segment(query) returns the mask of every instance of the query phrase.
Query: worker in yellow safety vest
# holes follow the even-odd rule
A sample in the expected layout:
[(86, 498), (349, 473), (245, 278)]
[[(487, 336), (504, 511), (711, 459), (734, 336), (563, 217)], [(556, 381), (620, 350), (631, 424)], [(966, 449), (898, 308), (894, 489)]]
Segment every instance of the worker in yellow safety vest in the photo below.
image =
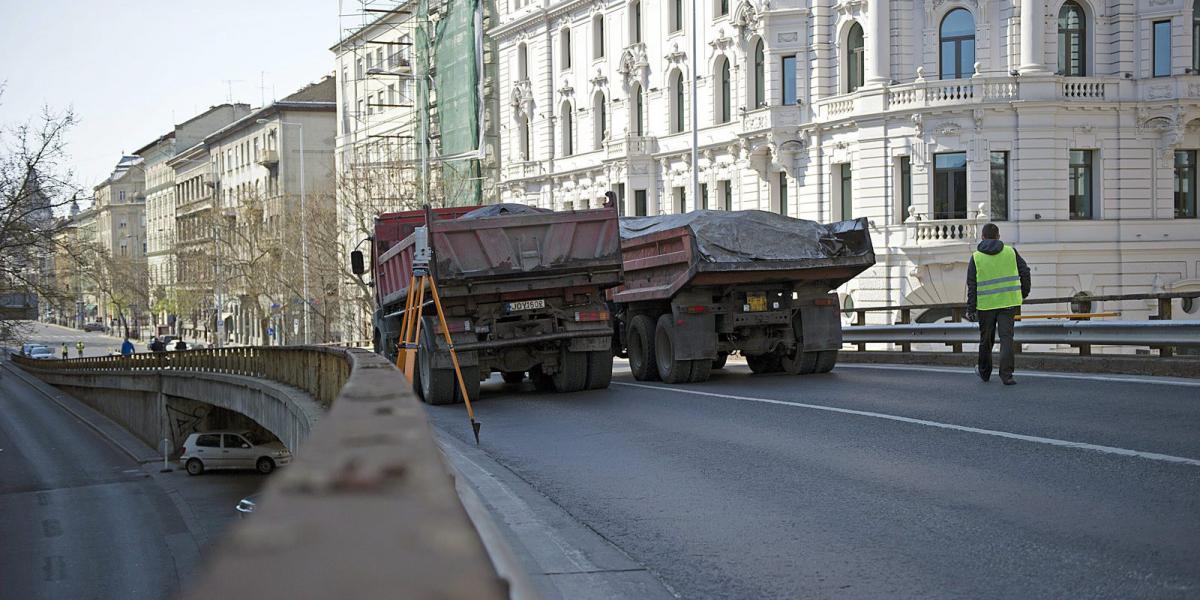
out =
[(999, 229), (993, 222), (983, 226), (981, 240), (969, 263), (967, 278), (968, 297), (967, 302), (967, 319), (979, 322), (980, 340), (976, 373), (985, 382), (989, 381), (992, 370), (992, 349), (998, 333), (1000, 340), (1000, 354), (999, 376), (1004, 385), (1013, 385), (1014, 360), (1013, 343), (1015, 318), (1024, 299), (1029, 295), (1031, 287), (1030, 271), (1026, 263), (1013, 246), (1006, 246), (999, 238)]

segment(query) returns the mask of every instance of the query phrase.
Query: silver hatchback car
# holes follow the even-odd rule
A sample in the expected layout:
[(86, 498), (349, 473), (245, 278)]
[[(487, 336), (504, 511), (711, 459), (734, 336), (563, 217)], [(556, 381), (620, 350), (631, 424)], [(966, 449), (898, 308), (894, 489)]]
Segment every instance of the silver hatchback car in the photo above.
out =
[(281, 443), (250, 431), (214, 431), (189, 434), (181, 450), (180, 461), (190, 475), (201, 475), (205, 470), (216, 469), (254, 469), (264, 474), (272, 472), (275, 468), (289, 464), (292, 458), (290, 451)]

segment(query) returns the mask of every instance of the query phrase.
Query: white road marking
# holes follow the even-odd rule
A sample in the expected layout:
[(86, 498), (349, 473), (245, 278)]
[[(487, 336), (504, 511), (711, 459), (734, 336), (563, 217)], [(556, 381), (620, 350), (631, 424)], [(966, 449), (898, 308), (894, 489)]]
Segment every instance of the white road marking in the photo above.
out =
[[(1127, 376), (1118, 376), (1091, 374), (1057, 373), (1040, 371), (1036, 372), (1019, 371), (1015, 374), (1017, 378), (1029, 377), (1054, 378), (1125, 383), (1149, 384), (1188, 387), (1200, 387), (1200, 381), (1190, 381), (1164, 378)], [(974, 375), (973, 369), (969, 368), (937, 367), (899, 365), (847, 364), (843, 363), (837, 365), (837, 369), (849, 368), (857, 369), (901, 370)]]
[(612, 385), (641, 388), (710, 397), (721, 398), (801, 408), (881, 419), (948, 430), (964, 432), (1075, 449), (1088, 450), (1129, 457), (1200, 467), (1200, 459), (1196, 459), (1087, 443), (1070, 441), (952, 424), (874, 412), (764, 398), (716, 393), (673, 387), (613, 381)]

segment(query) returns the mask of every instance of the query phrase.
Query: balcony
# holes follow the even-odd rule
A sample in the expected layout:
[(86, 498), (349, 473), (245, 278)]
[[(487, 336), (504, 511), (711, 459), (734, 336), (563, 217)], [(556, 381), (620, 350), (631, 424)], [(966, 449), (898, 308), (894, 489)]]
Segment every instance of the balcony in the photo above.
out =
[(507, 180), (515, 180), (538, 177), (543, 173), (540, 161), (532, 160), (526, 161), (513, 161), (505, 165), (504, 170), (504, 178)]
[(261, 165), (270, 168), (276, 167), (279, 162), (278, 152), (275, 150), (264, 150), (259, 154), (259, 158), (256, 162)]
[(972, 245), (979, 240), (980, 230), (989, 220), (986, 204), (979, 204), (976, 210), (966, 218), (950, 219), (931, 219), (914, 207), (909, 207), (909, 216), (905, 221), (906, 247), (919, 246), (923, 247), (965, 244)]
[(626, 136), (628, 137), (609, 140), (606, 144), (606, 152), (608, 160), (625, 157), (633, 158), (638, 157), (650, 157), (657, 149), (657, 138), (648, 136)]

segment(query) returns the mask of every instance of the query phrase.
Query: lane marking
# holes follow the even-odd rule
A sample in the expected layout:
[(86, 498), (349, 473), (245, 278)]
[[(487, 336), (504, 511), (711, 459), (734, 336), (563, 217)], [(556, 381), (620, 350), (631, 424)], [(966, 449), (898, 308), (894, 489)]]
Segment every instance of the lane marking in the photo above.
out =
[(942, 429), (1036, 443), (1060, 447), (1094, 451), (1116, 455), (1200, 467), (1200, 459), (1196, 459), (1143, 451), (1015, 433), (965, 426), (874, 412), (764, 398), (705, 392), (694, 390), (635, 383), (614, 381), (610, 384), (623, 386), (753, 402), (801, 408), (887, 420)]
[[(1042, 372), (1018, 372), (1014, 375), (1018, 378), (1029, 377), (1054, 378), (1125, 383), (1165, 385), (1185, 387), (1200, 387), (1200, 381), (1191, 381), (1157, 378), (1151, 376), (1141, 377)], [(969, 368), (912, 366), (906, 365), (879, 365), (855, 363), (839, 363), (836, 368), (895, 370), (974, 375), (974, 371)]]

